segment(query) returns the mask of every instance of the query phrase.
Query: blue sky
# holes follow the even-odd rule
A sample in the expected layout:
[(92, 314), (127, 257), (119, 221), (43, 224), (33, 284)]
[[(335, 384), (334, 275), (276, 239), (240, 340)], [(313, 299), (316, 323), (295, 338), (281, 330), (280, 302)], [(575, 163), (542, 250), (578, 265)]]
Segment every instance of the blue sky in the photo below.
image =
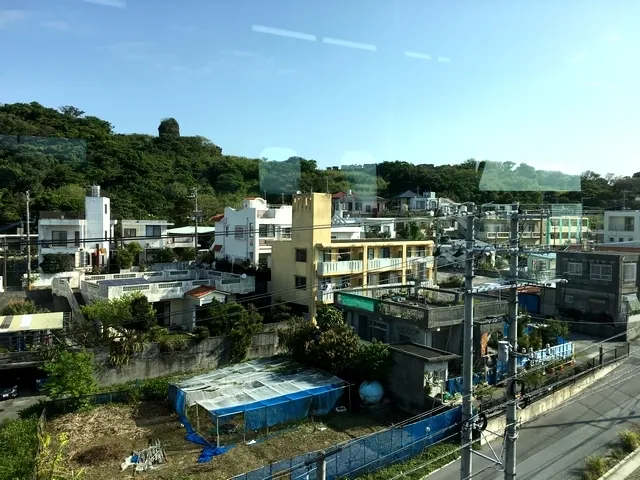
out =
[(416, 163), (458, 163), (470, 157), (517, 162), (574, 173), (590, 169), (600, 173), (631, 174), (640, 170), (640, 95), (637, 89), (640, 3), (627, 0), (598, 1), (586, 0), (457, 0), (181, 0), (0, 0), (0, 42), (4, 64), (0, 72), (0, 102), (36, 101), (54, 107), (69, 104), (110, 121), (118, 132), (156, 133), (160, 118), (171, 116), (179, 121), (183, 135), (204, 135), (231, 154), (277, 158), (293, 153), (317, 160), (321, 166), (401, 159)]

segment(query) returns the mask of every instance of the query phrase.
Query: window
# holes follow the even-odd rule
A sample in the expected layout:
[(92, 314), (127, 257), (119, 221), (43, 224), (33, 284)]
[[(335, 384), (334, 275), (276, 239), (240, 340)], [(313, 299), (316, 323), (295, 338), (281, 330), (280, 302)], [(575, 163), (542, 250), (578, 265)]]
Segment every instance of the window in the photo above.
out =
[(297, 249), (299, 248), (295, 249), (295, 256), (296, 262), (300, 262), (305, 263), (307, 262), (307, 250), (305, 249)]
[(282, 234), (282, 238), (287, 238), (287, 239), (291, 238), (291, 227), (285, 227), (281, 229)]
[(574, 304), (574, 297), (571, 295), (565, 295), (565, 304), (572, 305)]
[(105, 241), (109, 240), (108, 231), (104, 231), (104, 236), (103, 240)]
[(306, 290), (306, 277), (299, 276), (295, 276), (295, 288), (301, 290)]
[(360, 201), (356, 201), (358, 202), (355, 202), (355, 210), (357, 211), (361, 211), (362, 209), (362, 203)]
[(234, 238), (237, 240), (244, 240), (245, 236), (245, 231), (244, 226), (235, 226), (234, 233)]
[(158, 225), (147, 225), (146, 228), (146, 237), (157, 238), (161, 237), (161, 227)]
[(634, 217), (624, 217), (624, 231), (630, 232), (634, 231)]
[(137, 230), (134, 228), (125, 228), (124, 231), (124, 237), (129, 238), (135, 238), (137, 235)]
[(108, 213), (108, 207), (105, 203), (104, 208), (104, 212), (106, 216)]
[(229, 226), (225, 226), (225, 237), (228, 237), (229, 235)]
[(389, 247), (384, 247), (380, 248), (380, 258), (391, 258), (391, 252)]
[(576, 262), (569, 262), (568, 265), (568, 275), (577, 276), (581, 276), (582, 274), (582, 263)]
[(609, 242), (611, 243), (615, 241), (614, 237), (609, 237)]
[(592, 264), (591, 266), (590, 277), (592, 280), (596, 280), (609, 281), (612, 279), (612, 268), (610, 265)]
[(371, 205), (367, 204), (366, 206), (365, 204), (365, 211), (366, 213), (370, 213), (372, 209), (371, 210)]
[(80, 233), (79, 231), (75, 231), (74, 234), (74, 243), (76, 247), (80, 247)]
[(624, 268), (623, 281), (626, 283), (634, 283), (636, 282), (637, 274), (637, 267), (636, 263), (626, 263), (624, 264)]
[(65, 231), (52, 231), (52, 246), (66, 247), (67, 245), (67, 232)]

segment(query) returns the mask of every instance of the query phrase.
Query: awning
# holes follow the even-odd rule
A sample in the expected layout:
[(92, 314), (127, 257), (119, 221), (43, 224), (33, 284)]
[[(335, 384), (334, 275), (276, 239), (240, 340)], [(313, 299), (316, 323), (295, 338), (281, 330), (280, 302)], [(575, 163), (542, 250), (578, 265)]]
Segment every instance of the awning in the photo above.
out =
[(58, 330), (63, 329), (63, 324), (64, 312), (54, 312), (52, 313), (46, 313), (27, 315), (0, 316), (0, 334), (5, 333), (14, 333), (24, 331), (35, 331)]

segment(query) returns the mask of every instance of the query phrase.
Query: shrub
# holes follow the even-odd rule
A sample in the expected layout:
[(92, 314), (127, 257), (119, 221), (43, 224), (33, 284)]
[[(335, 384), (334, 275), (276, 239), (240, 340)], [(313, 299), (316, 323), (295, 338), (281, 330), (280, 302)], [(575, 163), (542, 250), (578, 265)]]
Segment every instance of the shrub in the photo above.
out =
[(584, 476), (585, 480), (594, 480), (599, 478), (607, 472), (608, 466), (606, 459), (603, 457), (595, 455), (591, 455), (586, 458), (585, 466), (584, 471)]
[(95, 390), (96, 386), (93, 374), (94, 372), (94, 359), (93, 355), (84, 351), (78, 352), (70, 352), (62, 349), (56, 357), (44, 364), (43, 369), (48, 375), (47, 381), (44, 385), (44, 391), (51, 399), (70, 398), (77, 399), (85, 395), (91, 394)]
[(210, 333), (208, 328), (204, 326), (198, 326), (194, 328), (193, 332), (194, 338), (195, 336), (196, 341), (200, 342), (210, 337)]
[(23, 479), (32, 478), (37, 447), (38, 442), (36, 432), (36, 428), (40, 411), (36, 414), (28, 417), (15, 420), (6, 420), (0, 424), (0, 468), (0, 478), (7, 479)]
[(150, 401), (165, 400), (168, 396), (168, 390), (170, 382), (167, 378), (157, 378), (155, 379), (151, 379), (145, 380), (139, 383), (139, 390), (142, 401)]
[(619, 433), (619, 439), (625, 452), (630, 453), (634, 451), (640, 447), (640, 435), (633, 431), (629, 430), (625, 430)]
[(161, 327), (156, 325), (150, 328), (147, 334), (148, 336), (149, 341), (153, 342), (157, 342), (161, 340), (161, 339), (166, 336), (170, 334), (167, 328)]
[(21, 299), (16, 300), (12, 300), (0, 311), (0, 315), (6, 316), (19, 315), (27, 315), (31, 314), (44, 313), (48, 312), (47, 310), (38, 308), (35, 303), (31, 300)]
[(47, 254), (43, 255), (43, 261), (40, 265), (43, 273), (52, 274), (73, 271), (75, 267), (75, 260), (72, 255), (61, 253), (57, 253), (53, 254)]

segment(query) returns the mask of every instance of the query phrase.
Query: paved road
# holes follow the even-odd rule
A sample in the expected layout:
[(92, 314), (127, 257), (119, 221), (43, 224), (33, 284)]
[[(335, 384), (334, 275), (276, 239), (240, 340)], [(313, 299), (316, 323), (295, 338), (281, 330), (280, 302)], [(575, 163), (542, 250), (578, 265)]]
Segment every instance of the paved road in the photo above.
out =
[[(580, 394), (567, 402), (561, 407), (522, 426), (517, 444), (517, 476), (519, 480), (580, 479), (585, 458), (592, 454), (603, 454), (611, 443), (617, 439), (617, 432), (640, 420), (640, 360), (637, 356), (639, 352), (635, 350), (635, 355), (624, 364)], [(473, 476), (474, 480), (491, 480), (504, 478), (504, 474), (494, 469), (489, 461), (474, 455), (473, 462), (473, 472), (482, 472)], [(428, 476), (428, 480), (449, 480), (459, 478), (460, 461)], [(491, 444), (499, 456), (502, 450), (502, 442), (500, 438)], [(491, 449), (485, 445), (480, 453), (491, 456)]]
[(43, 396), (33, 395), (29, 396), (20, 396), (17, 398), (0, 402), (0, 422), (6, 419), (13, 419), (17, 418), (20, 411), (30, 406), (35, 404), (40, 400), (44, 398)]

